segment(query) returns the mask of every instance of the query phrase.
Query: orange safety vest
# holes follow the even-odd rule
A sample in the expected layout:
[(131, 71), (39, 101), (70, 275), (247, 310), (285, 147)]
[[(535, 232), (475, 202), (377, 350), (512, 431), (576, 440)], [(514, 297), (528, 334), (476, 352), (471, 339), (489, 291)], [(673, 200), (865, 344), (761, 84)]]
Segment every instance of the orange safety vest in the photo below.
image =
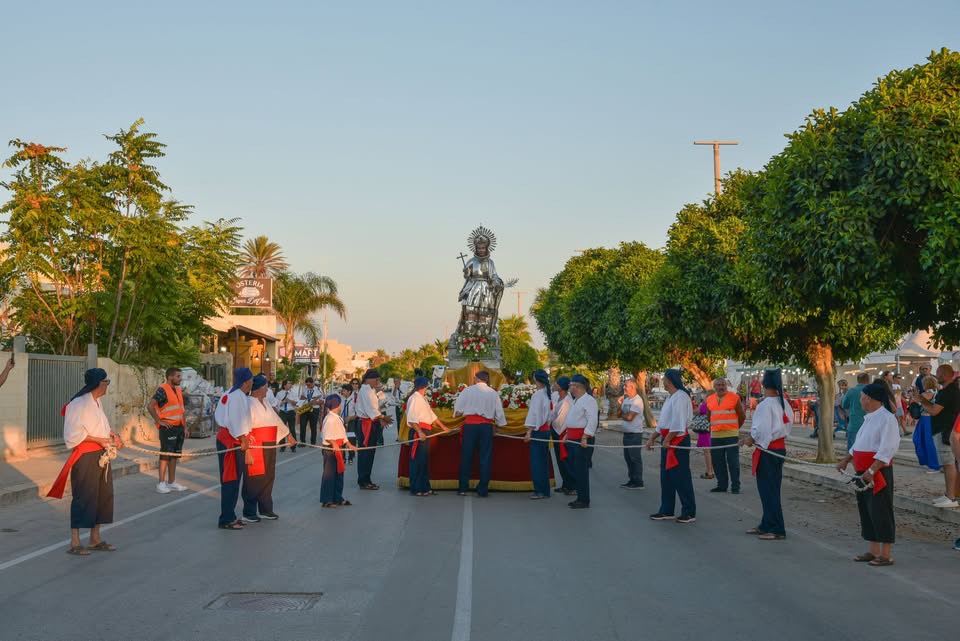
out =
[(739, 396), (735, 393), (728, 391), (721, 400), (716, 393), (707, 398), (707, 406), (710, 412), (710, 419), (711, 435), (716, 438), (735, 437), (739, 436), (739, 421), (736, 411), (737, 404), (740, 400)]
[[(184, 422), (184, 403), (182, 391), (179, 387), (174, 387), (165, 382), (160, 387), (165, 393), (167, 401), (163, 406), (158, 404), (157, 411), (158, 417), (174, 425), (182, 425)], [(164, 426), (157, 424), (158, 429)]]

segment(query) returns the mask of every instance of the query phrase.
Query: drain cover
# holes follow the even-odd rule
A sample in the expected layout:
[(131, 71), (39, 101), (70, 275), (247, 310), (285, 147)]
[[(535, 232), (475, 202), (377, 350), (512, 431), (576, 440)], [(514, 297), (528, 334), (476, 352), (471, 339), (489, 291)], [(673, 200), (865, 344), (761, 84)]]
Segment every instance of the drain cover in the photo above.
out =
[(213, 610), (237, 610), (253, 612), (275, 612), (279, 613), (311, 610), (319, 603), (322, 593), (246, 592), (232, 592), (223, 594), (208, 604), (204, 609)]

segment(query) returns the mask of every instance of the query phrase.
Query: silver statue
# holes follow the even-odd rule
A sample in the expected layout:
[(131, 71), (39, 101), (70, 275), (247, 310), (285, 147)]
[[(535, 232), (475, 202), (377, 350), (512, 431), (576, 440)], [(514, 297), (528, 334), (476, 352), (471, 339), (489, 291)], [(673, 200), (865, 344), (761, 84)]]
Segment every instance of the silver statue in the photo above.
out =
[(498, 310), (504, 289), (504, 283), (498, 275), (490, 254), (496, 245), (496, 238), (492, 231), (482, 226), (472, 231), (467, 240), (468, 247), (474, 254), (472, 258), (464, 263), (463, 271), (465, 282), (459, 294), (458, 300), (462, 307), (457, 333), (461, 336), (475, 335), (478, 329), (492, 336), (497, 332)]

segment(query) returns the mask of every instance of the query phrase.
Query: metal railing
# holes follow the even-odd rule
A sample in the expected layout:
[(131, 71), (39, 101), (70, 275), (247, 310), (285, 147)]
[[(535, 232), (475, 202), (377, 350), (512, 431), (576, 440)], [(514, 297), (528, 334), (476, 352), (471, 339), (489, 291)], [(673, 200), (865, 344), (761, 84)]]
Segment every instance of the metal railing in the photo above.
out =
[(63, 443), (63, 419), (61, 415), (61, 408), (83, 385), (87, 359), (83, 357), (39, 354), (30, 354), (28, 358), (27, 417), (27, 447), (40, 447)]

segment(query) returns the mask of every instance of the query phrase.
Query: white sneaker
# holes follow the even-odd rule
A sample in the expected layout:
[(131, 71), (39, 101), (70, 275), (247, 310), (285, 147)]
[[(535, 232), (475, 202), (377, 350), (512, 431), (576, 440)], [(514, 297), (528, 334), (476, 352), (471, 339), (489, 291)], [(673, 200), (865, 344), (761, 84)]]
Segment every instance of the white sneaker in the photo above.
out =
[(156, 489), (157, 492), (162, 494), (171, 493), (171, 487), (165, 482), (161, 482), (157, 484)]
[(168, 484), (168, 488), (177, 492), (181, 492), (187, 490), (187, 487), (177, 482), (173, 482)]
[(949, 498), (945, 496), (942, 496), (936, 500), (932, 504), (933, 506), (941, 508), (957, 508), (960, 504), (955, 500)]

